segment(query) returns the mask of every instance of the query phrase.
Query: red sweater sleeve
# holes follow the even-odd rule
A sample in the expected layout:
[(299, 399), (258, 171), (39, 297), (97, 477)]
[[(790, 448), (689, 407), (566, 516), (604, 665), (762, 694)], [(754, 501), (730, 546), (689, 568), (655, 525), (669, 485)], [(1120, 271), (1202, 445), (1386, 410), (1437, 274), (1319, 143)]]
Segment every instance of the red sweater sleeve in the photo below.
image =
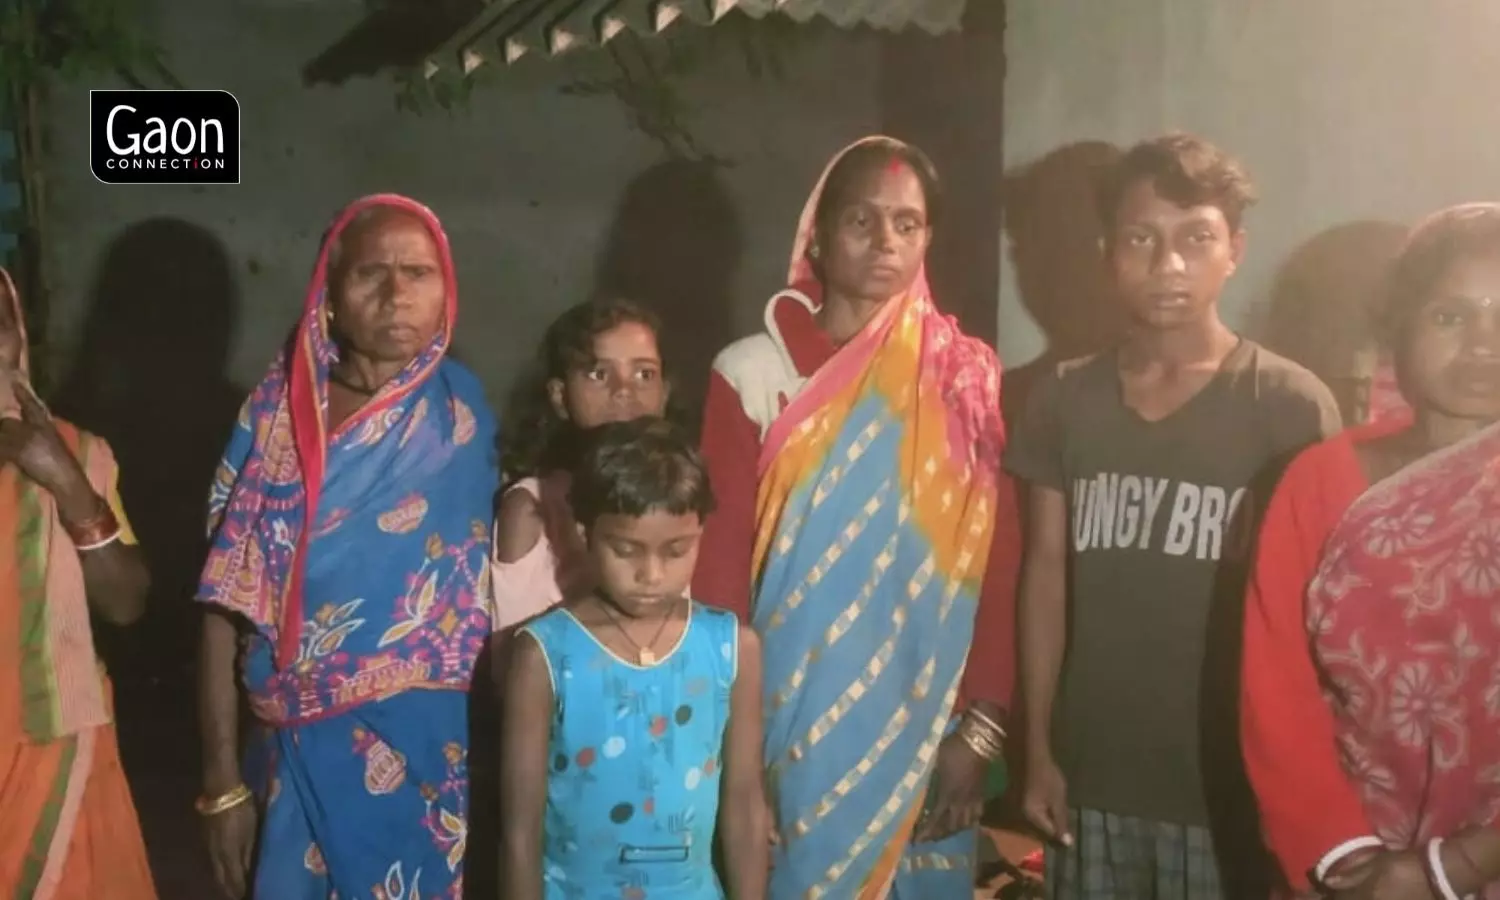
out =
[(1365, 478), (1345, 436), (1311, 447), (1290, 464), (1266, 511), (1247, 591), (1241, 697), (1241, 741), (1248, 774), (1258, 801), (1265, 839), (1293, 889), (1307, 889), (1310, 872), (1326, 854), (1348, 841), (1373, 834), (1357, 792), (1345, 774), (1336, 751), (1334, 718), (1323, 696), (1310, 651), (1304, 613), (1305, 590), (1315, 573), (1324, 543), (1347, 508), (1365, 488)]
[(759, 430), (746, 414), (740, 399), (729, 383), (716, 371), (710, 374), (703, 419), (701, 447), (717, 506), (705, 524), (692, 584), (694, 598), (734, 612), (746, 623), (750, 615), (758, 454), (760, 449)]
[(1016, 592), (1021, 555), (1020, 517), (1014, 481), (1002, 473), (997, 488), (995, 518), (989, 558), (978, 600), (973, 640), (960, 690), (960, 705), (976, 700), (992, 703), (1005, 710), (1009, 710), (1015, 681), (1015, 654)]

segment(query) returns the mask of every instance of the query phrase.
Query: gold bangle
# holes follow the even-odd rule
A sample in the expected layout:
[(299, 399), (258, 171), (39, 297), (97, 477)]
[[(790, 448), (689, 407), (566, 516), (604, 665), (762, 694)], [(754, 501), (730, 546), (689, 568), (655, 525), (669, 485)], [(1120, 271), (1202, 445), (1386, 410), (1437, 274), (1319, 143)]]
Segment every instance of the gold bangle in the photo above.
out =
[(997, 757), (992, 748), (987, 747), (979, 737), (973, 731), (965, 730), (960, 732), (960, 737), (971, 749), (977, 755), (986, 762), (993, 762)]
[(1002, 751), (1006, 737), (1005, 731), (995, 726), (992, 720), (975, 720), (973, 724), (975, 731), (984, 735), (989, 743), (993, 744), (998, 752)]
[(1004, 740), (1008, 736), (1003, 728), (992, 718), (975, 707), (971, 706), (966, 710), (966, 714), (989, 728), (997, 735), (1000, 740)]
[(992, 762), (1002, 756), (1002, 747), (979, 727), (970, 722), (959, 727), (958, 732), (961, 738), (983, 759)]
[(231, 790), (215, 798), (199, 797), (195, 802), (195, 808), (198, 813), (206, 818), (218, 815), (240, 805), (252, 799), (253, 793), (247, 785), (242, 783)]
[(966, 716), (960, 725), (960, 729), (986, 747), (988, 751), (995, 759), (1003, 755), (1003, 733), (998, 733), (976, 718)]

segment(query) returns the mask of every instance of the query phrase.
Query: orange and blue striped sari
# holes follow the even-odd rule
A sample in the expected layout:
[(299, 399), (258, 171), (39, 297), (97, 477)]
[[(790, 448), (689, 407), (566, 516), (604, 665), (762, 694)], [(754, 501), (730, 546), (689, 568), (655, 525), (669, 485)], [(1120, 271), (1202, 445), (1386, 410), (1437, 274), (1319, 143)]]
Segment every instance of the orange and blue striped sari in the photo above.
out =
[[(896, 298), (809, 380), (767, 432), (760, 458), (753, 622), (764, 644), (767, 785), (781, 842), (774, 852), (770, 897), (941, 900), (971, 896), (975, 832), (968, 831), (931, 844), (912, 844), (911, 836), (924, 805), (939, 743), (947, 732), (971, 641), (978, 594), (990, 548), (1003, 426), (999, 417), (999, 368), (993, 352), (936, 310), (921, 277), (908, 295)], [(816, 282), (799, 281), (792, 290), (815, 303)]]

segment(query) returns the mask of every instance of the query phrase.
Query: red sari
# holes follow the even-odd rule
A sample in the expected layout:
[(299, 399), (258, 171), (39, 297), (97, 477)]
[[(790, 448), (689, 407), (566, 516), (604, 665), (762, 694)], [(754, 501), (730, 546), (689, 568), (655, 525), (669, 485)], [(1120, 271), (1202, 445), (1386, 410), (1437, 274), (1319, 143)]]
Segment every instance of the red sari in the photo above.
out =
[(1307, 619), (1314, 650), (1327, 679), (1339, 745), (1377, 834), (1390, 845), (1406, 847), (1473, 826), (1494, 824), (1500, 814), (1500, 425), (1414, 464), (1369, 490), (1353, 505), (1330, 540), (1321, 568), (1309, 588)]
[[(1261, 804), (1267, 838), (1295, 889), (1307, 886), (1306, 872), (1328, 853), (1366, 835), (1391, 848), (1406, 849), (1475, 826), (1494, 826), (1500, 819), (1500, 425), (1417, 463), (1357, 495), (1329, 529), (1306, 590), (1301, 633), (1265, 629), (1265, 621), (1286, 622), (1299, 597), (1283, 588), (1267, 594), (1260, 574), (1284, 566), (1286, 580), (1302, 570), (1311, 541), (1303, 541), (1301, 564), (1271, 532), (1295, 506), (1286, 499), (1295, 464), (1272, 506), (1283, 518), (1268, 517), (1258, 567), (1247, 616), (1244, 727), (1246, 760)], [(1314, 690), (1321, 694), (1322, 712), (1311, 702)], [(1500, 900), (1500, 886), (1482, 896)]]

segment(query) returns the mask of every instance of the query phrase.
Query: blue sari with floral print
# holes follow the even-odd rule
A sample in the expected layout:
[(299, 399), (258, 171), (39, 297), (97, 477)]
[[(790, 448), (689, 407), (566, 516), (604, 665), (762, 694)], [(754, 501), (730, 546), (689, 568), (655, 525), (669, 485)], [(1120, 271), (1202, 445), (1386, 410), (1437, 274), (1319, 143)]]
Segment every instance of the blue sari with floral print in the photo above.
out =
[[(486, 585), (492, 499), (499, 482), (495, 424), (475, 376), (445, 357), (453, 316), (433, 344), (349, 420), (329, 430), (326, 421), (327, 369), (337, 355), (327, 335), (322, 286), (324, 258), (296, 341), (249, 398), (222, 463), (211, 502), (213, 542), (198, 599), (245, 617), (253, 628), (242, 649), (241, 679), (259, 723), (245, 759), (244, 775), (264, 806), (253, 896), (286, 900), (460, 898), (467, 833), (467, 693), (476, 659), (491, 630)], [(405, 207), (404, 198), (364, 200)]]

